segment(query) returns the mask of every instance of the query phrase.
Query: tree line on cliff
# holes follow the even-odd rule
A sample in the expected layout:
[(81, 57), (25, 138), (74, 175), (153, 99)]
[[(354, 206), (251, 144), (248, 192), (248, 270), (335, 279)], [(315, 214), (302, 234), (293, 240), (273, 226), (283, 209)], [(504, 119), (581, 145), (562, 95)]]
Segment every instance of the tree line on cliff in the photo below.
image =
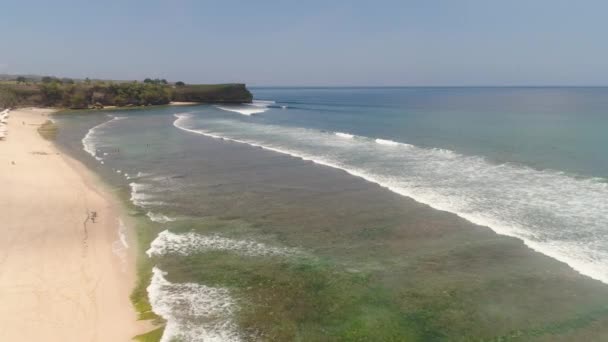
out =
[(244, 84), (226, 84), (188, 85), (182, 82), (170, 83), (163, 79), (146, 79), (142, 82), (92, 81), (88, 79), (77, 81), (66, 78), (59, 78), (46, 76), (34, 81), (21, 76), (13, 80), (0, 83), (0, 108), (19, 106), (37, 106), (70, 108), (74, 109), (101, 108), (105, 106), (142, 106), (167, 104), (172, 101), (210, 103), (238, 103), (251, 102), (252, 96)]

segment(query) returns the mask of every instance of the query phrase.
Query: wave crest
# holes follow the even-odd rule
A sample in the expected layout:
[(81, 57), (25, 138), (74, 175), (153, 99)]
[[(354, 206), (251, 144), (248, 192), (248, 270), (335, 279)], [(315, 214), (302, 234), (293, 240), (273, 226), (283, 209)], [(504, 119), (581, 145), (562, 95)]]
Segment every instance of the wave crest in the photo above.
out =
[(350, 139), (354, 138), (354, 135), (346, 133), (338, 132), (334, 132), (335, 135), (342, 138)]
[(249, 116), (257, 114), (263, 113), (269, 110), (269, 108), (275, 104), (275, 101), (257, 100), (253, 100), (252, 103), (235, 104), (227, 105), (216, 105), (216, 108), (226, 111), (235, 112), (244, 115)]
[(195, 253), (209, 251), (229, 251), (248, 256), (269, 256), (288, 255), (297, 253), (294, 249), (270, 246), (262, 243), (250, 240), (240, 240), (223, 237), (216, 235), (204, 235), (193, 232), (178, 234), (165, 230), (159, 234), (151, 244), (146, 253), (149, 257), (160, 256), (168, 254), (189, 255)]
[[(88, 131), (81, 141), (83, 146), (84, 151), (85, 151), (97, 160), (101, 162), (104, 159), (99, 154), (98, 147), (99, 149), (99, 139), (97, 136), (98, 132), (109, 126), (112, 123), (116, 121), (125, 119), (128, 117), (121, 117), (117, 116), (111, 118), (111, 119), (93, 127), (90, 129)], [(107, 155), (106, 153), (102, 155)]]
[(237, 306), (228, 289), (213, 287), (192, 283), (171, 283), (165, 277), (167, 273), (154, 266), (151, 282), (147, 289), (149, 300), (154, 312), (166, 320), (166, 325), (160, 341), (167, 342), (178, 340), (189, 342), (232, 342), (241, 341), (241, 337), (232, 317)]

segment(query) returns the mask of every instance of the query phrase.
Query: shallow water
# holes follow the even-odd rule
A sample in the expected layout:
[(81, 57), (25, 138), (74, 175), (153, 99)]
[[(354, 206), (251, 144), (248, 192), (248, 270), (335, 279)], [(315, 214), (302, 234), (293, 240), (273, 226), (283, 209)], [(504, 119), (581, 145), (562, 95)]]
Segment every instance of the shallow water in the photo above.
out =
[[(596, 336), (607, 309), (605, 284), (580, 276), (555, 258), (591, 277), (606, 281), (606, 220), (608, 192), (602, 172), (603, 156), (596, 156), (586, 142), (606, 139), (590, 131), (570, 148), (581, 162), (544, 147), (554, 144), (556, 121), (575, 122), (568, 113), (580, 111), (579, 117), (598, 119), (594, 126), (603, 123), (599, 90), (529, 89), (468, 90), (458, 89), (260, 89), (253, 92), (266, 102), (224, 108), (213, 106), (173, 107), (84, 114), (74, 113), (60, 117), (59, 145), (102, 174), (111, 183), (129, 190), (136, 215), (156, 238), (147, 249), (156, 267), (152, 285), (152, 303), (163, 303), (154, 310), (170, 321), (165, 336), (197, 342), (200, 331), (219, 340), (357, 340), (460, 340), (518, 336), (526, 340), (535, 338)], [(195, 307), (222, 294), (231, 309), (199, 315)], [(531, 252), (520, 241), (495, 235), (491, 230), (519, 238), (553, 259)], [(567, 134), (581, 133), (590, 122), (574, 124)], [(531, 126), (538, 132), (518, 148)], [(473, 225), (451, 213), (492, 229)], [(529, 163), (535, 153), (543, 156)]]

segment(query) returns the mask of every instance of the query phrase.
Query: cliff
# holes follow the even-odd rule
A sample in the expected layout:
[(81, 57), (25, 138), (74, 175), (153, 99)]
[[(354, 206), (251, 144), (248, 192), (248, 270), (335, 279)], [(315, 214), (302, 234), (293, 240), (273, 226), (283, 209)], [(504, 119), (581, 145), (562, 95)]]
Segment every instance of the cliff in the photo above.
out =
[(188, 85), (175, 88), (173, 92), (173, 101), (210, 103), (248, 103), (252, 101), (253, 96), (246, 87), (245, 84), (219, 84), (217, 85)]

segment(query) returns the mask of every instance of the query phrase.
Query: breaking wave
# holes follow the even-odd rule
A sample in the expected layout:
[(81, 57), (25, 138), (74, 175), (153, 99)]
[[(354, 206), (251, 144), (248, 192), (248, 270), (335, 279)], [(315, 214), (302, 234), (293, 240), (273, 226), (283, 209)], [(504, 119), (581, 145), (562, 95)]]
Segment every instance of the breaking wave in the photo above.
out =
[(176, 221), (176, 219), (174, 218), (169, 217), (165, 215), (148, 211), (146, 214), (151, 221), (159, 223), (164, 223)]
[(400, 143), (391, 140), (379, 139), (375, 139), (375, 142), (382, 145), (394, 146), (398, 146)]
[(94, 158), (99, 161), (103, 161), (103, 156), (107, 155), (107, 153), (103, 153), (99, 151), (100, 143), (98, 136), (98, 134), (108, 127), (114, 122), (120, 120), (126, 119), (128, 117), (118, 117), (118, 116), (111, 119), (89, 129), (87, 133), (82, 140), (83, 149)]
[(127, 239), (127, 228), (123, 221), (119, 219), (118, 222), (118, 227), (117, 231), (118, 239), (112, 243), (112, 249), (113, 253), (119, 257), (123, 263), (123, 271), (126, 271), (126, 264), (127, 252), (129, 245)]
[(145, 252), (149, 257), (160, 256), (168, 254), (189, 255), (194, 253), (210, 251), (230, 251), (241, 255), (252, 256), (282, 256), (296, 254), (296, 250), (288, 248), (270, 246), (262, 243), (250, 240), (240, 240), (224, 237), (217, 235), (204, 235), (192, 232), (178, 234), (165, 230), (159, 234), (151, 244), (150, 248)]
[(232, 342), (241, 341), (241, 337), (232, 317), (237, 306), (227, 289), (213, 287), (192, 283), (171, 283), (165, 277), (167, 273), (154, 266), (151, 282), (147, 289), (149, 300), (154, 312), (165, 319), (166, 323), (161, 342), (168, 342), (177, 340), (187, 342)]
[(342, 138), (350, 139), (354, 138), (354, 135), (346, 133), (338, 132), (334, 132), (335, 135)]
[(216, 105), (216, 107), (222, 110), (233, 112), (248, 116), (265, 112), (273, 105), (275, 104), (275, 101), (253, 100), (252, 103), (234, 104), (220, 105)]

